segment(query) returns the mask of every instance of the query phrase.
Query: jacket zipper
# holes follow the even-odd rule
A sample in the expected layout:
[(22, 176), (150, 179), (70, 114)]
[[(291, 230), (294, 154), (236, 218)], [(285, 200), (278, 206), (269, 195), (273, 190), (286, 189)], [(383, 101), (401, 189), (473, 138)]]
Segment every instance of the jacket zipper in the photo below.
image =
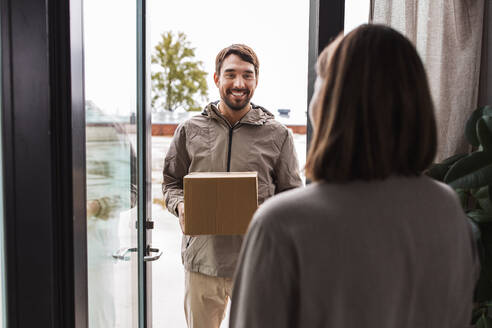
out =
[(228, 148), (227, 167), (227, 172), (230, 172), (231, 155), (232, 149), (232, 143), (233, 131), (236, 126), (238, 126), (237, 122), (234, 126), (231, 127), (227, 120), (223, 117), (219, 116), (223, 121), (224, 119), (225, 124), (228, 125), (229, 129), (229, 141)]
[(230, 172), (231, 153), (232, 149), (232, 143), (233, 131), (234, 127), (230, 127), (229, 130), (229, 138), (228, 151), (227, 168), (227, 172)]

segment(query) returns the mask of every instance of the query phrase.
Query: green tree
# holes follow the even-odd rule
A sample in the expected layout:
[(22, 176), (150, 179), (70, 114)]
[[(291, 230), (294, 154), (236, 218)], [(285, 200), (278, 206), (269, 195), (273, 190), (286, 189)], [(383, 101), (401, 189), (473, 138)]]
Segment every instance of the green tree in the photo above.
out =
[(154, 54), (152, 56), (152, 63), (154, 66), (152, 76), (152, 108), (159, 110), (166, 110), (173, 111), (180, 107), (190, 111), (200, 110), (201, 106), (196, 99), (199, 98), (206, 101), (208, 89), (206, 79), (207, 74), (202, 68), (203, 62), (195, 59), (195, 48), (192, 48), (184, 33), (180, 32), (176, 35), (170, 31), (161, 34), (161, 41), (156, 45)]

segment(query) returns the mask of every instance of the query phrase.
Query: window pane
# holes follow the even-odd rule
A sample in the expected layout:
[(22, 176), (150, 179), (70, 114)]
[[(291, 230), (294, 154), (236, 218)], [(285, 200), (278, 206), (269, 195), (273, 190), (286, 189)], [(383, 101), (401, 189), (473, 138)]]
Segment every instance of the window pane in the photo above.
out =
[[(119, 249), (137, 247), (135, 226), (136, 216), (135, 136), (136, 98), (136, 2), (129, 0), (86, 0), (84, 4), (84, 44), (85, 66), (87, 206), (88, 289), (89, 301), (89, 328), (125, 327), (132, 328), (137, 326), (138, 301), (137, 284), (137, 256), (135, 252), (124, 253)], [(129, 260), (114, 259), (119, 254)]]
[[(295, 144), (301, 170), (305, 165), (306, 147), (307, 75), (308, 65), (309, 1), (253, 0), (247, 2), (232, 0), (194, 1), (177, 1), (149, 0), (151, 53), (155, 53), (155, 47), (162, 39), (162, 33), (172, 32), (175, 36), (180, 32), (184, 33), (191, 47), (195, 49), (195, 59), (203, 62), (208, 90), (206, 97), (196, 96), (199, 111), (209, 102), (221, 99), (213, 78), (216, 54), (222, 49), (234, 43), (243, 43), (251, 47), (257, 53), (260, 63), (258, 84), (251, 102), (264, 107), (275, 115), (276, 119), (290, 127), (294, 133)], [(175, 127), (190, 117), (201, 112), (187, 112), (188, 106), (179, 106), (172, 111), (153, 106), (152, 168), (153, 198), (154, 203), (152, 211), (155, 219), (155, 228), (153, 232), (153, 244), (167, 254), (153, 264), (153, 323), (155, 327), (186, 327), (183, 307), (184, 287), (184, 270), (181, 260), (181, 231), (176, 217), (166, 210), (161, 189), (163, 161), (169, 147)], [(153, 73), (161, 69), (154, 64), (151, 69)], [(227, 327), (227, 320), (224, 320), (221, 327)]]
[(360, 25), (368, 22), (370, 9), (370, 0), (345, 0), (345, 6), (344, 29), (344, 33), (346, 34), (355, 28)]

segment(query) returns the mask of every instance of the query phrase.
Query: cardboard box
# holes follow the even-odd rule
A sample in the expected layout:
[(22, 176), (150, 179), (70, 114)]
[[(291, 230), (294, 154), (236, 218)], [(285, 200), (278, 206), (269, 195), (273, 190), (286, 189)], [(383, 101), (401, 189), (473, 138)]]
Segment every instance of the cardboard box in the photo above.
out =
[(245, 234), (252, 217), (258, 206), (257, 195), (257, 172), (195, 172), (184, 176), (185, 235), (226, 235)]

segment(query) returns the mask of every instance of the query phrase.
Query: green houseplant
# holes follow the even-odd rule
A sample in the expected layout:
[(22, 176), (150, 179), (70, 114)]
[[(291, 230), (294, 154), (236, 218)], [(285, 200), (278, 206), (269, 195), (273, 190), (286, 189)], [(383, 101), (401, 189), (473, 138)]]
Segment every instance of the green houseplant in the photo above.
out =
[(465, 129), (465, 137), (473, 149), (470, 153), (455, 155), (446, 159), (440, 163), (433, 164), (426, 174), (432, 177), (446, 183), (456, 190), (465, 211), (472, 225), (477, 243), (481, 266), (480, 276), (475, 293), (475, 306), (472, 317), (472, 323), (477, 327), (492, 327), (492, 319), (488, 314), (492, 315), (492, 188), (492, 106), (485, 106), (475, 110), (468, 119)]

